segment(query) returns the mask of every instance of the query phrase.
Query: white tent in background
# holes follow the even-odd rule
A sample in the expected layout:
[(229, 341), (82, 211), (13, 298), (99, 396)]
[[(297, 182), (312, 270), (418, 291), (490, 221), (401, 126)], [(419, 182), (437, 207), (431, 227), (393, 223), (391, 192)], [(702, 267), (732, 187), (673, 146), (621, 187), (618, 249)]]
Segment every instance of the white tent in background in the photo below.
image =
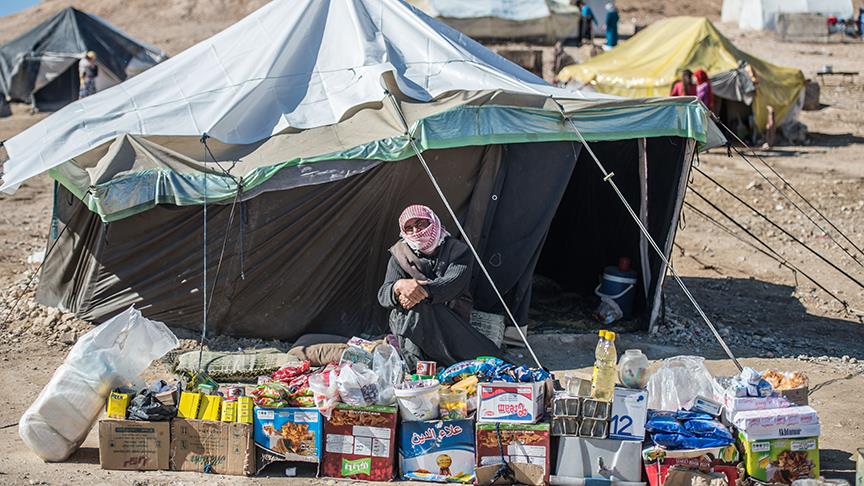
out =
[[(530, 40), (542, 39), (549, 43), (559, 40), (576, 37), (579, 31), (579, 8), (570, 4), (569, 0), (474, 0), (469, 2), (462, 0), (407, 0), (411, 4), (472, 38), (488, 40)], [(589, 0), (589, 4), (597, 16), (599, 25), (594, 32), (605, 33), (605, 3), (611, 0)]]
[(852, 0), (724, 0), (721, 12), (721, 22), (737, 23), (740, 28), (746, 30), (775, 30), (777, 19), (780, 14), (791, 14), (800, 13), (817, 14), (825, 16), (835, 16), (839, 18), (851, 18), (854, 14)]

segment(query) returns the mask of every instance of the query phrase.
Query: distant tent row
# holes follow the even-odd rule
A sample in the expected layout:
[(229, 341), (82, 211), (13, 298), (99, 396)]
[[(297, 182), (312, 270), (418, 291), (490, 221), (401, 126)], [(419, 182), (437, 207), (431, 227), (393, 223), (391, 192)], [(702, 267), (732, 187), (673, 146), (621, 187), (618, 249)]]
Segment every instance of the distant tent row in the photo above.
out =
[[(347, 336), (382, 332), (388, 319), (375, 298), (388, 261), (388, 249), (398, 237), (397, 216), (410, 202), (432, 206), (455, 236), (459, 235), (412, 150), (400, 113), (520, 324), (527, 323), (534, 272), (543, 272), (569, 290), (592, 299), (602, 269), (626, 255), (640, 271), (635, 311), (644, 326), (657, 317), (665, 269), (580, 143), (565, 114), (591, 144), (668, 258), (671, 251), (694, 151), (724, 142), (703, 106), (693, 98), (629, 100), (555, 88), (449, 27), (396, 0), (273, 1), (227, 29), (123, 84), (72, 104), (6, 142), (9, 159), (3, 166), (3, 191), (12, 191), (25, 180), (46, 171), (58, 182), (51, 240), (58, 243), (44, 263), (37, 297), (41, 303), (69, 310), (84, 318), (100, 322), (134, 303), (144, 314), (178, 327), (201, 328), (204, 248), (203, 205), (207, 203), (207, 263), (212, 302), (207, 324), (214, 333), (289, 339), (317, 331)], [(471, 284), (475, 310), (503, 312), (493, 291), (477, 269)], [(212, 281), (225, 242), (219, 282)], [(233, 226), (228, 226), (233, 200), (238, 199)]]
[[(459, 31), (475, 39), (488, 40), (527, 40), (551, 43), (560, 40), (577, 37), (579, 33), (580, 8), (570, 4), (569, 0), (524, 0), (517, 2), (510, 0), (489, 0), (475, 1), (453, 0), (408, 0), (411, 4)], [(606, 2), (602, 0), (587, 0), (597, 16), (602, 16)], [(599, 34), (605, 33), (605, 24), (600, 21), (593, 31)]]
[(79, 94), (79, 79), (78, 64), (88, 51), (93, 51), (96, 55), (99, 74), (96, 81), (98, 91), (119, 83), (164, 60), (167, 56), (161, 50), (136, 41), (98, 17), (70, 7), (13, 40), (0, 47), (0, 89), (7, 99), (31, 104), (39, 110), (55, 110), (77, 99)]
[(737, 23), (740, 28), (746, 30), (776, 30), (777, 21), (780, 14), (818, 14), (826, 17), (831, 16), (846, 19), (852, 18), (855, 13), (852, 0), (723, 0), (721, 15), (721, 21), (725, 23)]
[(661, 20), (652, 24), (615, 48), (590, 59), (584, 63), (565, 67), (559, 75), (559, 79), (609, 94), (638, 98), (653, 96), (668, 96), (673, 83), (678, 80), (683, 69), (705, 69), (715, 86), (714, 95), (721, 102), (714, 108), (729, 127), (739, 121), (745, 122), (751, 111), (760, 132), (766, 126), (769, 105), (774, 108), (776, 124), (795, 119), (803, 101), (805, 79), (800, 69), (777, 66), (738, 49), (705, 17), (675, 17)]

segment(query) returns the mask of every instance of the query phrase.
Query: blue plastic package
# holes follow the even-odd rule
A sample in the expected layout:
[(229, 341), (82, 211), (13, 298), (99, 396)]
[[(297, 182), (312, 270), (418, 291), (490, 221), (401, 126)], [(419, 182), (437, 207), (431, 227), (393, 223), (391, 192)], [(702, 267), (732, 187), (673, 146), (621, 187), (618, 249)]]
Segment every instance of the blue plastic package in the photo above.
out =
[(656, 445), (664, 447), (670, 450), (697, 449), (726, 446), (734, 442), (730, 434), (729, 438), (711, 437), (699, 437), (682, 434), (669, 434), (662, 433), (652, 435), (652, 440)]
[(687, 432), (680, 422), (673, 417), (669, 416), (655, 415), (645, 423), (645, 429), (653, 434), (686, 434)]
[(684, 427), (688, 433), (701, 437), (711, 437), (725, 439), (732, 439), (732, 436), (726, 426), (715, 420), (699, 420), (690, 420), (684, 423)]
[(680, 411), (675, 412), (675, 418), (682, 421), (692, 420), (694, 419), (711, 420), (714, 418), (709, 414), (702, 412), (697, 412), (682, 410), (678, 410)]

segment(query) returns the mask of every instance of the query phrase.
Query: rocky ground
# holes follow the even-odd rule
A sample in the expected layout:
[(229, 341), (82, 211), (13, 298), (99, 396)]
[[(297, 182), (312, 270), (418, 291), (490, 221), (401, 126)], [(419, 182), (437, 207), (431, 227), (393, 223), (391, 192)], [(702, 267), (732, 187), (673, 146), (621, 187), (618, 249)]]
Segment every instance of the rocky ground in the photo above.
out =
[[(825, 476), (851, 479), (856, 449), (864, 446), (861, 396), (864, 391), (864, 330), (861, 324), (864, 290), (733, 200), (701, 174), (693, 174), (691, 187), (716, 203), (735, 220), (766, 241), (773, 250), (847, 303), (843, 305), (799, 272), (793, 272), (726, 233), (688, 207), (673, 250), (673, 265), (738, 358), (757, 369), (803, 370), (811, 377), (811, 402), (823, 418), (822, 460)], [(43, 464), (18, 440), (16, 423), (74, 343), (91, 325), (67, 314), (37, 305), (33, 300), (36, 264), (26, 259), (44, 249), (52, 203), (52, 181), (43, 176), (26, 183), (14, 196), (0, 196), (0, 383), (6, 393), (0, 394), (0, 482), (7, 484), (173, 484), (272, 483), (272, 479), (242, 479), (179, 473), (126, 473), (103, 471), (98, 467), (95, 435), (91, 433), (80, 453), (64, 464)], [(864, 240), (864, 80), (850, 85), (831, 80), (822, 89), (822, 109), (800, 115), (811, 133), (807, 144), (757, 152), (861, 248)], [(248, 12), (252, 4), (225, 0), (208, 10), (203, 2), (125, 1), (85, 0), (80, 3), (142, 38), (174, 53)], [(728, 158), (724, 149), (700, 155), (699, 168), (859, 280), (864, 279), (862, 267), (848, 256), (740, 158)], [(681, 354), (705, 355), (709, 368), (717, 374), (732, 374), (734, 368), (675, 282), (667, 278), (664, 320), (655, 332), (622, 334), (619, 350), (639, 346), (657, 366), (660, 359)], [(811, 78), (822, 64), (832, 64), (836, 70), (864, 70), (860, 45), (810, 45), (777, 43), (770, 34), (740, 32), (729, 26), (719, 26), (737, 45), (778, 63), (799, 66)], [(586, 373), (591, 365), (594, 333), (571, 331), (532, 335), (529, 339), (548, 368)], [(66, 1), (48, 0), (41, 7), (0, 21), (0, 34), (7, 39)], [(14, 116), (0, 120), (0, 139), (6, 139), (42, 118), (16, 105)], [(286, 347), (287, 343), (223, 337), (215, 337), (208, 345), (215, 349)], [(675, 14), (684, 2), (662, 2), (633, 10), (621, 10), (634, 17)], [(710, 215), (744, 238), (740, 230), (690, 192), (686, 201)], [(184, 350), (197, 347), (196, 335), (179, 332)], [(292, 484), (332, 484), (336, 481), (297, 479)], [(166, 371), (161, 362), (148, 371), (149, 378), (159, 376)], [(513, 349), (510, 358), (526, 360), (525, 350)], [(186, 26), (168, 21), (175, 14)]]

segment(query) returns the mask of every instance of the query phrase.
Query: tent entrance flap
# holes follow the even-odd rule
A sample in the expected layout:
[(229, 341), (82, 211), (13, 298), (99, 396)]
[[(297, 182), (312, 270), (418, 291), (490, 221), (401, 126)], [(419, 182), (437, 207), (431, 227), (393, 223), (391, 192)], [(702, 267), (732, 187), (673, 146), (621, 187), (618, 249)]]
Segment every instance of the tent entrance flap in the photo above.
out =
[(58, 73), (54, 72), (46, 72), (44, 60), (42, 65), (39, 69), (39, 80), (44, 79), (46, 81), (44, 85), (36, 89), (33, 93), (32, 105), (41, 111), (55, 111), (69, 103), (70, 99), (77, 99), (80, 88), (80, 79), (77, 59), (70, 64), (67, 62), (64, 70)]
[[(629, 258), (632, 269), (640, 273), (635, 291), (632, 328), (647, 329), (662, 267), (660, 259), (650, 251), (647, 255), (648, 261), (643, 263), (644, 254), (641, 250), (641, 233), (586, 151), (582, 150), (553, 219), (535, 270), (535, 288), (531, 314), (534, 319), (568, 326), (575, 322), (586, 322), (594, 326), (591, 315), (600, 301), (594, 294), (604, 267), (617, 265), (620, 257)], [(615, 172), (615, 180), (631, 207), (638, 209), (646, 203), (647, 229), (662, 248), (674, 234), (673, 227), (678, 223), (674, 205), (682, 190), (679, 183), (684, 174), (686, 139), (674, 137), (646, 138), (647, 180), (640, 180), (640, 149), (638, 140), (592, 143), (591, 147), (610, 172)], [(641, 274), (644, 267), (651, 272), (646, 280)]]

